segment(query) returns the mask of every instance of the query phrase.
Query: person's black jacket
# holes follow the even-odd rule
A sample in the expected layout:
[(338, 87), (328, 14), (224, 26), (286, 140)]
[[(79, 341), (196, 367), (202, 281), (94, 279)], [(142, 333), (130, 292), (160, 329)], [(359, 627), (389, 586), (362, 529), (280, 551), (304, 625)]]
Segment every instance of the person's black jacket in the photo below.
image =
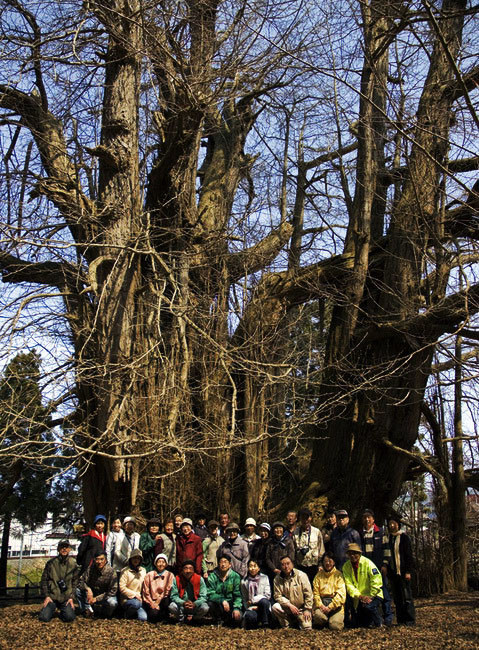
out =
[[(412, 546), (410, 538), (406, 533), (401, 532), (399, 546), (400, 570), (400, 574), (403, 578), (406, 573), (411, 573), (414, 569), (414, 559), (412, 551)], [(395, 535), (389, 535), (389, 543), (391, 551), (391, 556), (388, 567), (388, 573), (393, 576), (397, 575), (395, 554), (394, 549)]]
[(266, 557), (267, 549), (270, 538), (265, 539), (261, 538), (254, 541), (250, 546), (250, 560), (254, 560), (260, 568), (261, 572), (269, 576), (270, 575), (267, 564)]
[(96, 531), (93, 529), (86, 534), (82, 536), (77, 555), (77, 562), (80, 566), (80, 573), (83, 574), (92, 562), (96, 554), (101, 551), (104, 551), (104, 541), (102, 542), (97, 535)]
[(294, 564), (295, 560), (295, 546), (292, 538), (285, 535), (280, 540), (272, 536), (268, 541), (266, 552), (266, 564), (268, 571), (268, 575), (275, 576), (275, 569), (281, 569), (280, 562), (282, 558), (288, 556)]

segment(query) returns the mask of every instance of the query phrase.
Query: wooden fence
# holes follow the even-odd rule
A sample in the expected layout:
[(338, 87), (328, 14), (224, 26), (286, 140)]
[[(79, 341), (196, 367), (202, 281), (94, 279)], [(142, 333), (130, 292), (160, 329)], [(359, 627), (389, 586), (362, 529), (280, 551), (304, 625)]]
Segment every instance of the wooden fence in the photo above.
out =
[(0, 606), (3, 606), (21, 602), (25, 603), (34, 602), (38, 602), (42, 600), (42, 597), (40, 593), (40, 587), (41, 586), (27, 583), (22, 587), (10, 587), (0, 590)]

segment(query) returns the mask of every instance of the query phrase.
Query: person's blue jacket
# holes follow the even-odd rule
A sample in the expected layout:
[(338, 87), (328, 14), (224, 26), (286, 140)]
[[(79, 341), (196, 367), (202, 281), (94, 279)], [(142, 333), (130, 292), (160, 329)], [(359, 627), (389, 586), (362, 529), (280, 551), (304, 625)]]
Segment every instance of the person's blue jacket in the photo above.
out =
[(330, 540), (330, 547), (335, 559), (336, 569), (337, 567), (340, 571), (347, 560), (348, 560), (347, 551), (349, 544), (354, 543), (358, 544), (361, 548), (361, 539), (359, 533), (349, 525), (343, 530), (338, 526), (333, 529)]

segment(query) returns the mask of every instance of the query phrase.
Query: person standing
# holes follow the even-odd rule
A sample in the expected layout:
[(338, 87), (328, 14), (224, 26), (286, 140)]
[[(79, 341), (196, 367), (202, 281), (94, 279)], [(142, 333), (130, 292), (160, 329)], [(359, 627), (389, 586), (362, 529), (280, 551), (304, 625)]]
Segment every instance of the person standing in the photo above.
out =
[(295, 548), (296, 566), (302, 571), (307, 574), (311, 585), (318, 570), (320, 559), (324, 553), (324, 545), (320, 530), (311, 524), (312, 518), (312, 512), (307, 508), (303, 508), (298, 511), (299, 525), (296, 529), (293, 537)]
[(124, 532), (122, 528), (122, 523), (120, 517), (115, 517), (111, 523), (111, 529), (106, 538), (105, 549), (107, 556), (107, 560), (108, 564), (118, 571), (120, 571), (123, 565), (119, 566), (115, 560), (115, 551), (120, 544), (124, 536)]
[(208, 521), (208, 537), (202, 542), (203, 550), (202, 573), (204, 579), (207, 580), (210, 573), (217, 567), (218, 563), (217, 554), (218, 550), (225, 541), (218, 533), (220, 523), (215, 520)]
[(177, 538), (181, 533), (181, 524), (185, 516), (181, 513), (179, 512), (174, 515), (174, 533)]
[(297, 525), (297, 512), (292, 510), (291, 510), (287, 512), (286, 519), (286, 533), (292, 538), (294, 535)]
[(337, 526), (332, 531), (330, 539), (330, 549), (334, 556), (336, 566), (340, 571), (346, 561), (348, 561), (347, 549), (350, 544), (354, 543), (360, 546), (361, 544), (361, 539), (359, 533), (349, 525), (349, 516), (347, 510), (337, 510), (335, 513), (337, 522)]
[(183, 518), (181, 525), (181, 534), (176, 537), (176, 574), (180, 573), (181, 569), (185, 560), (191, 560), (194, 562), (195, 572), (201, 576), (201, 571), (203, 555), (202, 539), (193, 532), (193, 524), (192, 520), (188, 518)]
[(226, 529), (228, 525), (230, 522), (230, 517), (229, 512), (225, 511), (221, 513), (220, 512), (219, 519), (220, 526), (219, 531), (219, 535), (225, 539), (226, 539)]
[(106, 525), (106, 517), (101, 514), (97, 514), (94, 520), (93, 527), (87, 534), (83, 535), (78, 549), (76, 562), (81, 566), (80, 573), (83, 574), (92, 563), (97, 554), (101, 551), (105, 551), (106, 537), (104, 530)]
[(268, 568), (268, 575), (272, 576), (271, 581), (272, 582), (275, 576), (281, 572), (281, 566), (280, 562), (283, 557), (288, 556), (294, 563), (295, 557), (295, 548), (293, 540), (286, 532), (284, 524), (281, 522), (274, 522), (272, 528), (272, 536), (270, 537), (266, 552), (266, 564)]
[(199, 536), (202, 541), (208, 536), (208, 529), (206, 525), (207, 518), (204, 513), (200, 513), (196, 518), (196, 524), (194, 528), (194, 533)]
[(230, 522), (226, 529), (227, 538), (226, 539), (217, 552), (217, 556), (229, 556), (233, 570), (240, 575), (241, 579), (245, 577), (247, 573), (247, 567), (250, 556), (247, 542), (239, 537), (239, 525), (233, 522)]
[[(333, 554), (335, 562), (337, 568), (342, 571), (343, 566), (348, 560), (347, 547), (353, 543), (361, 546), (361, 539), (359, 533), (349, 525), (349, 514), (345, 509), (335, 511), (337, 525), (332, 531), (329, 544), (330, 550)], [(353, 602), (348, 591), (347, 594), (345, 608), (345, 626), (350, 628), (353, 624), (354, 614), (354, 609)]]
[(165, 521), (162, 532), (157, 539), (154, 553), (155, 557), (159, 554), (164, 554), (168, 557), (167, 569), (174, 573), (176, 569), (176, 536), (174, 532), (174, 520), (170, 518)]
[(387, 583), (387, 573), (391, 552), (389, 546), (389, 538), (388, 534), (383, 528), (376, 525), (373, 511), (367, 508), (363, 513), (362, 518), (363, 526), (360, 532), (361, 544), (363, 555), (374, 563), (381, 573), (383, 584), (383, 595), (382, 608), (384, 623), (388, 627), (392, 626), (393, 614), (391, 606), (391, 599)]
[(160, 537), (160, 526), (161, 522), (159, 518), (153, 517), (146, 522), (146, 529), (140, 536), (139, 547), (143, 555), (143, 565), (145, 568), (147, 573), (154, 570), (155, 547)]
[(324, 544), (327, 551), (331, 550), (330, 547), (330, 543), (331, 535), (333, 531), (337, 526), (336, 515), (334, 510), (328, 510), (326, 517), (326, 524), (321, 530), (322, 535)]
[(256, 532), (256, 520), (251, 517), (246, 519), (244, 529), (245, 531), (241, 537), (245, 541), (247, 542), (248, 546), (248, 550), (250, 551), (252, 544), (260, 537)]
[(415, 625), (416, 618), (411, 586), (412, 573), (414, 569), (414, 561), (410, 537), (401, 528), (401, 518), (394, 514), (388, 517), (389, 543), (391, 554), (388, 569), (388, 574), (396, 610), (396, 617), (398, 625), (403, 624), (409, 626)]
[(274, 578), (274, 574), (269, 574), (266, 559), (266, 555), (270, 538), (271, 527), (269, 523), (264, 522), (259, 525), (259, 534), (260, 538), (253, 543), (250, 549), (250, 559), (254, 559), (260, 568), (261, 572), (267, 574), (271, 582)]
[(129, 558), (133, 550), (139, 549), (140, 539), (140, 535), (135, 531), (136, 521), (133, 517), (127, 516), (123, 521), (124, 534), (120, 541), (116, 544), (114, 555), (114, 568), (121, 571), (123, 568), (127, 567)]
[(68, 540), (62, 540), (57, 545), (58, 556), (48, 561), (45, 566), (42, 574), (40, 586), (41, 594), (44, 598), (39, 616), (39, 620), (43, 622), (49, 622), (58, 607), (60, 611), (60, 619), (64, 622), (72, 622), (76, 619), (73, 599), (79, 580), (79, 568), (74, 558), (70, 557), (71, 545)]

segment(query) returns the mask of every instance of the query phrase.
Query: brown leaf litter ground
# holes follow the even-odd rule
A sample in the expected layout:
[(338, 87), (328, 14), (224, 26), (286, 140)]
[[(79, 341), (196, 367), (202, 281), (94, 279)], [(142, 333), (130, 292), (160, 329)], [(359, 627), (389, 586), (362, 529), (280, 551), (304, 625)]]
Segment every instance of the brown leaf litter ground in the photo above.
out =
[(301, 650), (311, 648), (320, 648), (326, 650), (373, 648), (379, 650), (386, 648), (415, 650), (439, 648), (479, 648), (479, 591), (467, 594), (455, 593), (433, 598), (417, 600), (417, 625), (412, 628), (402, 626), (372, 630), (346, 630), (340, 633), (325, 631), (300, 632), (296, 630), (263, 630), (255, 631), (233, 630), (209, 626), (197, 627), (180, 627), (166, 624), (158, 626), (116, 619), (110, 621), (100, 620), (89, 621), (79, 616), (73, 624), (64, 624), (56, 617), (48, 624), (39, 623), (37, 616), (39, 605), (14, 605), (0, 609), (0, 649), (5, 650), (40, 650), (58, 648), (62, 650), (99, 648), (103, 647), (123, 649), (152, 649), (170, 647), (176, 650), (189, 647), (195, 650), (259, 648), (263, 650)]

